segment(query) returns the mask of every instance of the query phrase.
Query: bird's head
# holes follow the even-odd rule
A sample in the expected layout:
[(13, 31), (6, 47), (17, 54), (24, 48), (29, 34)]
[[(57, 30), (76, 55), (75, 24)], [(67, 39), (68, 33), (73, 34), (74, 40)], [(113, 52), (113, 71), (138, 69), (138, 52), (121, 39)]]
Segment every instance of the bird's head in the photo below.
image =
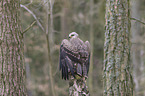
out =
[(70, 38), (74, 38), (78, 37), (78, 34), (76, 32), (73, 32), (69, 34), (69, 38), (72, 39)]

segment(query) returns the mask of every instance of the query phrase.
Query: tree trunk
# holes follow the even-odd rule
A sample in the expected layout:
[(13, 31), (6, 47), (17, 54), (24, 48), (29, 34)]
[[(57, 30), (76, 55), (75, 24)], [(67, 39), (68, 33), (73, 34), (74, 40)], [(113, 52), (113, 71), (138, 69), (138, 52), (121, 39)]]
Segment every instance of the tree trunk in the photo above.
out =
[(14, 0), (16, 1), (10, 0), (1, 0), (0, 3), (0, 41), (1, 41), (0, 46), (0, 96), (26, 96), (25, 83), (25, 68), (24, 64), (23, 47), (23, 43), (21, 31), (20, 22), (20, 16), (19, 12), (20, 6), (20, 0)]
[[(70, 17), (71, 19), (70, 15), (72, 14), (70, 10), (71, 2), (70, 0), (62, 0), (62, 6), (61, 19), (61, 37), (64, 38), (68, 38), (68, 36), (67, 32), (70, 32), (70, 19), (71, 21)], [(72, 26), (71, 25), (71, 27), (72, 27)]]
[[(133, 41), (132, 48), (132, 55), (133, 69), (134, 80), (135, 86), (135, 94), (138, 96), (137, 93), (138, 93), (140, 89), (139, 82), (140, 79), (139, 78), (141, 74), (140, 71), (139, 67), (140, 69), (140, 59), (141, 59), (140, 55), (141, 45), (139, 44), (141, 40), (141, 38), (140, 40), (141, 36), (139, 36), (140, 32), (140, 23), (135, 21), (132, 21), (132, 25), (131, 29), (132, 33), (132, 43)], [(132, 17), (135, 18), (140, 19), (139, 12), (139, 2), (141, 1), (133, 0), (132, 1)]]
[[(90, 96), (89, 93), (88, 88), (86, 84), (86, 79), (85, 78), (75, 79), (72, 77), (69, 82), (69, 96)], [(79, 78), (79, 77), (78, 76), (78, 78)]]
[(47, 45), (48, 57), (48, 61), (49, 65), (48, 63), (49, 73), (50, 82), (49, 85), (50, 83), (51, 94), (52, 96), (56, 96), (55, 92), (54, 83), (53, 77), (52, 74), (53, 74), (52, 69), (53, 65), (52, 67), (52, 60), (51, 56), (52, 58), (52, 53), (51, 48), (52, 50), (54, 42), (53, 33), (53, 17), (52, 13), (53, 15), (52, 10), (54, 2), (54, 0), (45, 0), (47, 1), (43, 0), (48, 3), (45, 4), (48, 4), (44, 7), (46, 7), (46, 14), (47, 12), (46, 17), (46, 37)]
[(103, 75), (104, 83), (104, 96), (133, 96), (133, 81), (131, 73), (130, 50), (131, 45), (130, 42), (130, 13), (129, 0), (107, 0), (106, 3), (106, 25), (105, 29), (106, 29), (105, 35), (104, 52), (104, 77)]
[[(68, 38), (67, 35), (69, 35), (65, 33), (69, 32), (69, 26), (68, 21), (69, 23), (68, 16), (69, 18), (68, 14), (68, 10), (69, 12), (68, 8), (63, 7), (65, 8), (62, 9), (61, 20), (61, 28), (62, 38)], [(64, 5), (65, 7), (65, 4)]]
[(88, 84), (90, 93), (92, 96), (93, 90), (93, 62), (94, 64), (93, 59), (94, 47), (93, 49), (94, 45), (94, 35), (93, 22), (93, 15), (94, 11), (93, 13), (94, 4), (94, 0), (90, 0), (89, 4), (90, 2), (90, 40), (91, 50), (90, 63), (89, 73)]

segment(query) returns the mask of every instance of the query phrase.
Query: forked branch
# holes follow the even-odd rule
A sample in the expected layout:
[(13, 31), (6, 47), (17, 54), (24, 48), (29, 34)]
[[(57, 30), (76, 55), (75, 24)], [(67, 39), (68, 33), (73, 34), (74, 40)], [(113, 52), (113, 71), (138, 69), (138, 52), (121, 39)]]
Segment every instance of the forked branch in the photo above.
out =
[(39, 21), (35, 14), (29, 9), (25, 6), (21, 4), (19, 5), (24, 8), (26, 10), (31, 14), (32, 14), (32, 15), (37, 22), (40, 27), (43, 31), (44, 32), (45, 32), (44, 28), (40, 22)]

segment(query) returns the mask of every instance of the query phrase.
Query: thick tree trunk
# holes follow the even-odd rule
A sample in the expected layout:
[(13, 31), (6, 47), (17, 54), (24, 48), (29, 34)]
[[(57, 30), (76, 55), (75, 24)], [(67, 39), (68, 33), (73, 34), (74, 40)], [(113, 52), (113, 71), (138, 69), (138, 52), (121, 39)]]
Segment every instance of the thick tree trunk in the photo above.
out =
[(25, 70), (23, 54), (23, 43), (22, 38), (20, 25), (20, 21), (19, 17), (20, 17), (19, 11), (20, 5), (20, 0), (14, 0), (16, 1), (10, 0), (1, 0), (0, 3), (0, 23), (0, 41), (2, 41), (0, 45), (0, 96), (26, 96), (25, 85)]
[(107, 0), (106, 3), (106, 30), (105, 35), (104, 54), (104, 77), (103, 75), (104, 83), (104, 96), (133, 96), (133, 81), (131, 73), (130, 50), (130, 45), (131, 47), (130, 40), (130, 17), (129, 0)]

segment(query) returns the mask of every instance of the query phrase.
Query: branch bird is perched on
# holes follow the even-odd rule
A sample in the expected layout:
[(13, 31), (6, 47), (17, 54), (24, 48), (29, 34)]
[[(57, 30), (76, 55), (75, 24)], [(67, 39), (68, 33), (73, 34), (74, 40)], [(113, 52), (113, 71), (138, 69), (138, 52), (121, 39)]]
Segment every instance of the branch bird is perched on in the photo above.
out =
[(78, 34), (75, 32), (73, 32), (69, 34), (69, 40), (65, 39), (62, 42), (60, 48), (60, 59), (59, 63), (60, 65), (60, 69), (62, 72), (62, 79), (68, 80), (72, 75), (75, 79), (76, 76), (85, 77), (87, 78), (88, 76), (89, 67), (90, 59), (90, 45), (88, 41), (85, 42), (85, 43), (80, 39), (78, 38)]

